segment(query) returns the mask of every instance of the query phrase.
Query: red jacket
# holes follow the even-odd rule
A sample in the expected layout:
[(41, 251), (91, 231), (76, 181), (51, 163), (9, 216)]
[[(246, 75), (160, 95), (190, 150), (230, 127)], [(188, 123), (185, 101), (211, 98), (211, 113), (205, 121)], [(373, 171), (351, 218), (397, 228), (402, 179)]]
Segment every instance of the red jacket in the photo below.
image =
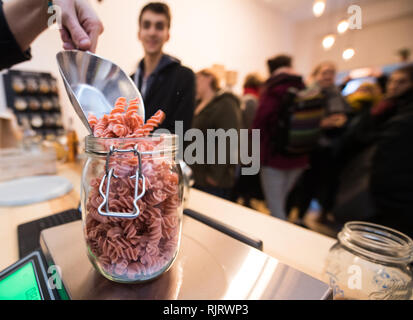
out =
[(294, 87), (300, 90), (306, 88), (300, 76), (282, 73), (268, 79), (260, 98), (259, 104), (252, 127), (254, 129), (260, 129), (260, 154), (261, 166), (267, 166), (284, 170), (303, 168), (307, 166), (309, 161), (308, 156), (293, 157), (286, 157), (279, 154), (273, 154), (271, 143), (271, 135), (276, 124), (280, 106), (284, 95), (290, 87)]

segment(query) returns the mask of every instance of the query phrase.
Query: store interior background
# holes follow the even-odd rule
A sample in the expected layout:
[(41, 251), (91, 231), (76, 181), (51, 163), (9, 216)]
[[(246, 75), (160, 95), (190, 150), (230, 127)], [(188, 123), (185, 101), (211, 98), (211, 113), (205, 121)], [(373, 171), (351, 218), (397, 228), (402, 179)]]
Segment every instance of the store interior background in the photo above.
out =
[[(227, 70), (234, 70), (238, 72), (237, 82), (233, 89), (236, 93), (241, 93), (242, 83), (245, 75), (251, 72), (258, 72), (267, 78), (266, 59), (281, 52), (293, 55), (296, 70), (306, 77), (317, 63), (325, 60), (334, 61), (340, 71), (364, 67), (377, 67), (401, 61), (396, 52), (403, 47), (413, 49), (413, 38), (408, 30), (413, 30), (413, 0), (327, 0), (326, 12), (317, 19), (312, 12), (313, 0), (170, 0), (165, 2), (171, 7), (172, 16), (171, 36), (163, 51), (179, 58), (183, 64), (189, 66), (195, 71), (217, 64), (224, 65)], [(140, 9), (149, 1), (139, 0), (90, 0), (104, 24), (105, 30), (100, 38), (96, 54), (113, 61), (128, 73), (134, 72), (138, 61), (143, 57), (143, 50), (137, 38), (137, 22)], [(52, 28), (45, 31), (32, 46), (33, 60), (15, 66), (14, 69), (46, 72), (50, 72), (59, 80), (60, 96), (64, 123), (67, 127), (70, 118), (74, 118), (74, 126), (80, 137), (86, 136), (87, 132), (75, 114), (68, 99), (58, 72), (55, 56), (61, 49), (61, 42), (57, 28)], [(349, 30), (343, 35), (337, 36), (335, 46), (326, 52), (321, 45), (322, 38), (327, 34), (334, 31), (338, 22), (348, 16), (347, 9), (350, 4), (358, 4), (362, 10), (362, 30)], [(341, 56), (342, 51), (350, 45), (357, 51), (352, 59), (344, 61)]]

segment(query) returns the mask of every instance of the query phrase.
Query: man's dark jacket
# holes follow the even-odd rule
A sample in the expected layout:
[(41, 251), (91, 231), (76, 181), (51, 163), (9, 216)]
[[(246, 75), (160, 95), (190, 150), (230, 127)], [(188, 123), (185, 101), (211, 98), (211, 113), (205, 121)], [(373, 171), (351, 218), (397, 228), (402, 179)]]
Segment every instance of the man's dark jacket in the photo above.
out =
[[(183, 121), (184, 128), (184, 132), (191, 127), (192, 120), (195, 104), (195, 77), (193, 72), (189, 68), (182, 66), (179, 60), (167, 55), (163, 55), (158, 65), (148, 79), (148, 88), (143, 96), (145, 107), (145, 118), (148, 119), (160, 109), (165, 112), (166, 116), (164, 123), (159, 128), (165, 128), (174, 134), (175, 130), (175, 121)], [(144, 72), (144, 64), (142, 59), (138, 68), (137, 74), (133, 74), (132, 78), (140, 91), (142, 88), (142, 79)]]

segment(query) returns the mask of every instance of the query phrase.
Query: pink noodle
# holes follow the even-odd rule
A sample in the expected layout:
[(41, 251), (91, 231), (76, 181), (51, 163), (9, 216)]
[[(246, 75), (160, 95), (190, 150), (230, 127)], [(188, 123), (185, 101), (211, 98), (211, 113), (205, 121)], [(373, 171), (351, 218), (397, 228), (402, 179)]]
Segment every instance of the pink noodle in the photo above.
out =
[[(177, 253), (180, 223), (179, 209), (180, 205), (179, 196), (179, 178), (177, 173), (171, 171), (172, 161), (164, 159), (152, 159), (144, 158), (142, 162), (142, 172), (146, 180), (145, 185), (146, 189), (144, 197), (137, 202), (141, 212), (136, 219), (126, 219), (102, 216), (96, 211), (103, 200), (99, 193), (99, 188), (103, 174), (98, 178), (92, 179), (86, 207), (87, 212), (85, 234), (89, 248), (96, 257), (101, 268), (110, 275), (132, 280), (151, 275), (160, 271), (168, 265)], [(97, 120), (94, 115), (89, 116), (89, 121), (95, 137), (132, 138), (146, 136), (163, 121), (165, 116), (163, 112), (159, 111), (145, 124), (140, 116), (136, 113), (139, 107), (137, 99), (130, 100), (129, 107), (125, 98), (119, 98), (111, 114)], [(129, 153), (113, 156), (109, 165), (119, 178), (112, 178), (109, 195), (109, 211), (125, 213), (133, 211), (135, 180), (128, 177), (135, 175), (138, 163), (137, 157)], [(138, 147), (140, 151), (154, 150), (158, 142), (148, 142), (139, 143)], [(133, 144), (123, 148), (133, 148)], [(143, 184), (139, 182), (139, 192)], [(102, 190), (106, 193), (106, 186)]]

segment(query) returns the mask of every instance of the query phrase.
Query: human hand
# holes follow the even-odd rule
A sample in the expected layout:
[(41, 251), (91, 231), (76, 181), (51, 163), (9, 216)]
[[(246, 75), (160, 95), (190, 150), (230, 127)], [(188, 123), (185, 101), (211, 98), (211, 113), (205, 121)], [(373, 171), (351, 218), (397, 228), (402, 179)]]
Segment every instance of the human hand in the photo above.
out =
[(99, 35), (103, 32), (103, 26), (97, 15), (86, 0), (54, 0), (53, 5), (60, 6), (62, 15), (61, 19), (62, 25), (60, 29), (61, 38), (63, 42), (63, 48), (66, 50), (77, 49), (95, 52)]

